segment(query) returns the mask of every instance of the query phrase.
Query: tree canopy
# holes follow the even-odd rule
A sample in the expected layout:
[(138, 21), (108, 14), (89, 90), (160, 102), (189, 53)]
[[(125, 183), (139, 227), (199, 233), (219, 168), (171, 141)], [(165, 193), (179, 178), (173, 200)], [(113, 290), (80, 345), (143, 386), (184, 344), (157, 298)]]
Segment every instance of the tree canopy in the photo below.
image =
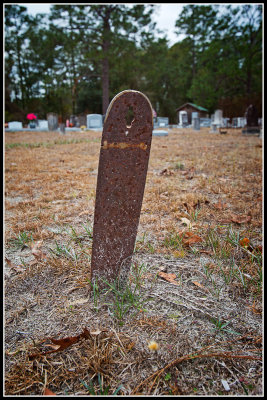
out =
[(148, 96), (158, 115), (167, 116), (176, 123), (175, 109), (188, 101), (207, 108), (211, 114), (217, 108), (222, 108), (229, 117), (243, 115), (247, 106), (253, 101), (261, 114), (262, 82), (262, 6), (254, 4), (240, 5), (184, 5), (183, 9), (176, 21), (176, 35), (183, 34), (183, 39), (170, 46), (166, 37), (159, 34), (157, 27), (152, 18), (155, 10), (155, 5), (105, 4), (94, 5), (80, 4), (58, 4), (51, 7), (50, 13), (31, 16), (23, 5), (10, 4), (5, 6), (5, 113), (6, 121), (25, 118), (27, 113), (34, 112), (41, 118), (45, 118), (48, 112), (57, 112), (65, 119), (72, 114), (89, 113), (105, 113), (111, 99), (120, 91), (126, 89), (140, 90)]

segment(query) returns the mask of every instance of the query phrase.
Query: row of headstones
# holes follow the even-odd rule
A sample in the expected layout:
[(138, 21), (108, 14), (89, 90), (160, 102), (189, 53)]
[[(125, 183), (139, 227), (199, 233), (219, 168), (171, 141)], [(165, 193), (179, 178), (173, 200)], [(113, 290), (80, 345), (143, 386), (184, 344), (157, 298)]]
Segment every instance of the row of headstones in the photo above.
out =
[[(79, 116), (81, 117), (71, 116), (70, 121), (66, 125), (68, 130), (74, 130), (78, 128), (83, 125), (87, 127), (87, 129), (103, 129), (103, 116), (100, 114), (89, 114), (86, 116)], [(31, 129), (45, 130), (54, 131), (59, 129), (63, 131), (64, 124), (59, 123), (59, 119), (57, 113), (49, 113), (47, 116), (47, 120), (37, 120), (34, 125)], [(22, 122), (18, 121), (12, 121), (8, 123), (8, 129), (13, 130), (24, 130)], [(30, 123), (29, 127), (32, 125)], [(73, 128), (69, 127), (72, 126)]]
[[(217, 131), (217, 128), (222, 127), (231, 128), (229, 127), (236, 128), (244, 128), (247, 124), (247, 117), (240, 117), (232, 118), (232, 123), (230, 123), (230, 118), (223, 118), (222, 110), (216, 110), (214, 114), (209, 118), (201, 118), (198, 116), (198, 112), (192, 112), (192, 122), (191, 126), (188, 122), (188, 117), (186, 111), (179, 111), (179, 122), (178, 127), (191, 127), (195, 130), (199, 130), (201, 126), (202, 127), (211, 127), (211, 131), (213, 132)], [(262, 124), (262, 120), (260, 117), (258, 120), (258, 125), (261, 126)]]

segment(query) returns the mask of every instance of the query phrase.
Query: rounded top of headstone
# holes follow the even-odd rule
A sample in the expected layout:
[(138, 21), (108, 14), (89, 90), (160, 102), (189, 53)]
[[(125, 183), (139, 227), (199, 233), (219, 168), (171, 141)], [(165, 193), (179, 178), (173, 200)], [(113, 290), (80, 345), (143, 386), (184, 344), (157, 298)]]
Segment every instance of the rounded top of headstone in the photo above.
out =
[(111, 109), (113, 104), (118, 98), (118, 97), (125, 96), (129, 96), (129, 94), (137, 94), (139, 97), (139, 95), (146, 99), (146, 100), (150, 107), (151, 111), (152, 120), (153, 122), (153, 109), (151, 104), (150, 101), (146, 95), (139, 91), (134, 90), (130, 89), (122, 91), (115, 96), (110, 103), (106, 112), (105, 117), (105, 122), (106, 120), (108, 115)]

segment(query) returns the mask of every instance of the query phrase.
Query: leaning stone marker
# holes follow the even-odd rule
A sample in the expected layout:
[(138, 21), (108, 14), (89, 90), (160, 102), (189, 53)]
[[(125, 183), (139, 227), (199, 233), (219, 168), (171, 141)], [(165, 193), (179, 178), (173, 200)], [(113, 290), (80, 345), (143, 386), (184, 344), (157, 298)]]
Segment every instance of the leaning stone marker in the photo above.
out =
[(132, 90), (125, 90), (114, 97), (109, 106), (106, 115), (103, 129), (99, 160), (93, 232), (93, 238), (91, 268), (91, 278), (93, 282), (97, 279), (98, 283), (104, 286), (103, 279), (109, 282), (118, 279), (123, 282), (129, 271), (135, 244), (144, 191), (151, 145), (153, 121), (153, 113), (151, 104), (147, 97), (140, 92)]

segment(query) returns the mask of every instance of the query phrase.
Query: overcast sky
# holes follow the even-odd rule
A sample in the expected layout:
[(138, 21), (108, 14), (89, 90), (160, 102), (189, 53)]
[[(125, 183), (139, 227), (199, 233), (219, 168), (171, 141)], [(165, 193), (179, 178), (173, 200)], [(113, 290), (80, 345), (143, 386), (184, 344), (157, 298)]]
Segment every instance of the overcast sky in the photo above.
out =
[[(154, 13), (154, 21), (157, 22), (157, 28), (163, 30), (166, 34), (169, 41), (169, 45), (173, 44), (179, 40), (178, 36), (174, 33), (175, 29), (175, 23), (183, 7), (187, 3), (181, 4), (182, 3), (177, 4), (173, 3), (165, 4), (156, 3), (158, 9)], [(28, 8), (28, 13), (35, 15), (35, 14), (40, 13), (48, 13), (50, 9), (50, 3), (17, 3)]]

